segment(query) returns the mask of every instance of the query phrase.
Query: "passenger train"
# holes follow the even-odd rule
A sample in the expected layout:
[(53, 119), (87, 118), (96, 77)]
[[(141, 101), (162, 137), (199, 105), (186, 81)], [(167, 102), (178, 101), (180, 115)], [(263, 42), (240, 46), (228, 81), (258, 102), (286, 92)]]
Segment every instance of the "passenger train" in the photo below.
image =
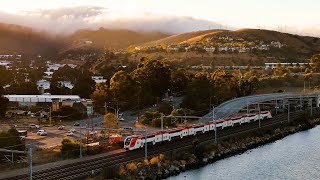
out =
[[(212, 121), (204, 124), (196, 124), (189, 127), (184, 127), (172, 129), (167, 130), (163, 132), (159, 132), (151, 134), (147, 134), (147, 143), (151, 145), (155, 145), (159, 143), (164, 142), (170, 141), (174, 139), (181, 139), (190, 136), (195, 136), (202, 133), (203, 134), (210, 131), (214, 131), (219, 128), (223, 129), (227, 127), (232, 127), (237, 124), (240, 125), (246, 123), (254, 122), (259, 120), (263, 120), (272, 118), (272, 114), (271, 111), (263, 111), (256, 114), (247, 114), (243, 116), (226, 119), (221, 119), (216, 121)], [(124, 141), (124, 149), (131, 150), (143, 148), (145, 143), (145, 135), (136, 135), (132, 136), (128, 136)]]

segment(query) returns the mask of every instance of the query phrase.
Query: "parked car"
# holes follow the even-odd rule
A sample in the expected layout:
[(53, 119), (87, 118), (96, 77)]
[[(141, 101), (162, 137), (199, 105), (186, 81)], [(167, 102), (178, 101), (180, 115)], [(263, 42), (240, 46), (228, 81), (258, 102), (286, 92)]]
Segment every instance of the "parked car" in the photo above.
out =
[(80, 126), (80, 124), (81, 123), (78, 122), (74, 123), (74, 126)]
[(58, 130), (62, 130), (66, 127), (63, 126), (60, 126), (59, 125)]
[(73, 128), (74, 129), (70, 129), (69, 132), (73, 132), (73, 133), (77, 131)]
[(67, 136), (73, 136), (75, 134), (71, 131), (68, 131), (67, 134)]
[(43, 136), (47, 135), (47, 132), (44, 130), (38, 130), (37, 133), (37, 135)]
[(34, 124), (30, 124), (29, 127), (32, 128), (39, 129), (39, 125)]

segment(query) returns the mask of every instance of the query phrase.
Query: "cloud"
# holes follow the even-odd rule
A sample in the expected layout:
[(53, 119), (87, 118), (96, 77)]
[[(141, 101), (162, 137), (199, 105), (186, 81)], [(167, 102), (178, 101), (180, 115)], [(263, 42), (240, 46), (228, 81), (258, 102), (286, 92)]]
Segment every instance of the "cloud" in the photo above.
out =
[[(210, 21), (184, 16), (166, 16), (149, 13), (145, 13), (138, 15), (131, 16), (129, 15), (123, 15), (123, 12), (114, 12), (107, 8), (95, 6), (79, 6), (77, 7), (65, 7), (54, 9), (40, 9), (32, 11), (25, 11), (15, 14), (0, 12), (0, 22), (12, 24), (16, 24), (31, 27), (37, 30), (42, 30), (57, 34), (66, 33), (71, 33), (77, 30), (86, 28), (97, 29), (101, 27), (108, 28), (124, 29), (148, 31), (158, 31), (172, 33), (179, 33), (200, 30), (226, 28), (220, 24)], [(288, 28), (287, 32), (305, 35), (320, 36), (320, 30), (318, 25), (313, 27), (305, 27), (301, 28), (294, 27)], [(229, 27), (229, 29), (243, 28), (241, 27)]]
[(100, 7), (80, 7), (67, 7), (55, 9), (45, 10), (25, 11), (19, 14), (11, 14), (0, 12), (0, 22), (28, 26), (39, 30), (43, 30), (55, 33), (70, 33), (79, 29), (88, 28), (96, 29), (101, 27), (110, 28), (151, 31), (160, 31), (172, 33), (178, 33), (211, 28), (220, 28), (221, 25), (209, 21), (197, 19), (190, 17), (163, 16), (159, 16), (149, 13), (139, 17), (128, 17), (114, 16), (108, 13), (108, 9)]

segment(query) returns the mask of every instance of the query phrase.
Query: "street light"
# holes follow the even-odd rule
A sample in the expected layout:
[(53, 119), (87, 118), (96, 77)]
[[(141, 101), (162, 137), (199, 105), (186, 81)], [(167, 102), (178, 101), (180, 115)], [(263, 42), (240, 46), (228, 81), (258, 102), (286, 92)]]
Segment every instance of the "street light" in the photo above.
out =
[(110, 108), (114, 110), (115, 112), (116, 117), (119, 118), (119, 112), (120, 108), (118, 108), (118, 104), (117, 103), (117, 108), (114, 108), (106, 105), (106, 101), (105, 103), (105, 107), (104, 105), (105, 109), (105, 115), (107, 112), (107, 108)]

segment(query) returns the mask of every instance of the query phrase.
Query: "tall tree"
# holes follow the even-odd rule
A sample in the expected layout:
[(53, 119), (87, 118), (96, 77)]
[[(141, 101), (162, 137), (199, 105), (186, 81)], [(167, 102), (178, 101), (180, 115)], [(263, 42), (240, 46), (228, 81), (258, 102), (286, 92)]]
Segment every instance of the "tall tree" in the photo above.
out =
[(89, 98), (92, 93), (95, 89), (95, 83), (92, 79), (90, 73), (84, 73), (80, 75), (76, 81), (73, 90), (73, 94), (76, 94), (83, 98)]
[(186, 97), (183, 101), (181, 105), (183, 107), (197, 111), (195, 113), (195, 114), (200, 115), (202, 115), (206, 113), (209, 108), (209, 97), (213, 95), (212, 92), (213, 88), (212, 83), (211, 84), (209, 77), (208, 79), (209, 74), (208, 73), (200, 72), (202, 73), (197, 73), (188, 85), (186, 95)]
[(185, 91), (185, 90), (187, 87), (188, 83), (190, 80), (190, 76), (191, 76), (187, 70), (185, 69), (180, 68), (175, 71), (172, 71), (171, 76), (171, 81), (172, 85), (171, 85), (173, 92), (178, 92)]
[(136, 82), (133, 80), (131, 76), (124, 71), (118, 71), (118, 72), (114, 74), (110, 81), (110, 93), (114, 101), (118, 102), (121, 106), (125, 101), (127, 105), (132, 103), (133, 102), (135, 98), (133, 95), (134, 94), (137, 92)]
[(107, 102), (107, 98), (108, 96), (107, 91), (108, 93), (108, 88), (105, 82), (100, 82), (102, 83), (97, 83), (96, 86), (95, 90), (90, 96), (90, 97), (94, 102), (94, 106), (95, 104), (96, 109), (101, 110), (101, 109), (104, 105), (105, 102)]
[(166, 92), (167, 92), (170, 86), (170, 82), (171, 70), (167, 63), (164, 61), (160, 61), (152, 59), (146, 58), (141, 58), (139, 63), (137, 67), (132, 73), (133, 78), (139, 85), (139, 89), (138, 94), (142, 100), (142, 103), (146, 104), (150, 104), (155, 102), (156, 97), (160, 97)]

